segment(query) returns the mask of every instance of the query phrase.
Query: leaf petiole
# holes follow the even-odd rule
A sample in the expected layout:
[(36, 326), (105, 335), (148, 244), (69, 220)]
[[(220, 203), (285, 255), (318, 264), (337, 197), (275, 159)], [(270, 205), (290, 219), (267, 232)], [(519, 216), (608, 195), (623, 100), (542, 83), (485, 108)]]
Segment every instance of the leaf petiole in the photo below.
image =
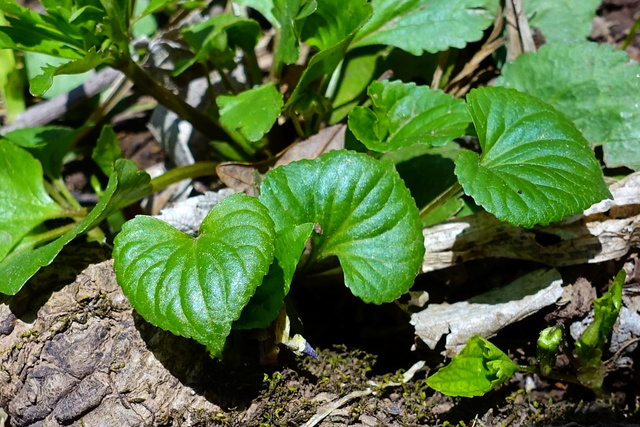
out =
[(462, 187), (457, 181), (449, 187), (443, 192), (431, 201), (420, 210), (420, 219), (423, 220), (426, 218), (438, 208), (443, 205), (449, 200), (462, 196), (464, 193)]
[(162, 190), (170, 185), (185, 179), (191, 179), (204, 176), (216, 176), (216, 168), (219, 162), (198, 162), (191, 165), (176, 168), (172, 169), (157, 177), (151, 180), (152, 193)]

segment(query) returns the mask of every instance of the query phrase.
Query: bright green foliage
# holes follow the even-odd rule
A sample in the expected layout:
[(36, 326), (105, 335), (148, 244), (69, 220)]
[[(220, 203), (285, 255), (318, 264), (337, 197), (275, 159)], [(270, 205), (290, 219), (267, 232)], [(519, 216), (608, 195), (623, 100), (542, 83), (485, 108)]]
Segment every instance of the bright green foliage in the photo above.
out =
[(368, 2), (361, 0), (324, 0), (319, 2), (316, 12), (305, 19), (301, 32), (301, 40), (319, 50), (310, 60), (290, 98), (287, 102), (287, 106), (294, 105), (305, 89), (312, 83), (321, 77), (330, 76), (342, 60), (354, 36), (371, 15), (371, 6)]
[(603, 145), (605, 163), (610, 167), (627, 166), (637, 170), (640, 169), (640, 112), (638, 96), (640, 92), (640, 65), (631, 63), (626, 53), (615, 49), (610, 45), (584, 42), (576, 44), (552, 44), (544, 46), (536, 53), (528, 53), (520, 56), (515, 62), (505, 65), (502, 77), (498, 79), (497, 84), (531, 94), (549, 103), (572, 120), (592, 145)]
[(313, 271), (313, 267), (333, 256), (337, 257), (344, 273), (346, 286), (357, 296), (367, 302), (380, 303), (392, 301), (408, 290), (420, 268), (424, 252), (420, 221), (415, 203), (391, 164), (380, 162), (363, 154), (346, 151), (332, 151), (313, 161), (303, 160), (272, 170), (266, 175), (261, 187), (260, 201), (267, 206), (274, 220), (277, 232), (292, 225), (317, 224), (318, 231), (312, 235), (312, 252), (304, 269)]
[[(139, 172), (134, 163), (128, 160), (117, 160), (114, 172), (110, 177), (107, 187), (99, 202), (85, 218), (72, 229), (54, 241), (33, 251), (17, 253), (13, 253), (0, 262), (0, 276), (6, 278), (0, 285), (0, 293), (13, 295), (19, 291), (26, 282), (30, 278), (42, 267), (50, 264), (66, 244), (70, 242), (76, 237), (99, 224), (102, 220), (126, 206), (150, 193), (149, 176), (146, 172)], [(6, 144), (0, 142), (0, 147)]]
[(40, 161), (45, 176), (51, 179), (55, 179), (60, 178), (62, 169), (63, 158), (76, 137), (85, 129), (76, 129), (60, 126), (42, 126), (40, 127), (29, 127), (15, 130), (6, 134), (2, 138), (10, 141), (24, 148), (33, 156)]
[(337, 89), (333, 95), (332, 100), (332, 107), (331, 115), (329, 119), (329, 124), (336, 124), (346, 117), (351, 110), (359, 103), (360, 96), (366, 94), (366, 90), (370, 82), (375, 79), (376, 64), (381, 55), (380, 49), (374, 48), (362, 48), (347, 54), (341, 69), (339, 83)]
[(563, 342), (564, 336), (563, 328), (560, 326), (552, 326), (541, 331), (537, 342), (537, 357), (540, 368), (541, 374), (547, 376), (549, 375), (555, 366), (556, 359), (560, 346)]
[(116, 135), (112, 127), (110, 126), (104, 126), (97, 141), (96, 146), (92, 153), (92, 158), (106, 176), (110, 176), (114, 169), (115, 162), (122, 157), (122, 151)]
[(349, 127), (356, 137), (370, 150), (381, 152), (390, 151), (415, 144), (443, 145), (464, 134), (470, 120), (464, 101), (456, 99), (438, 90), (432, 90), (425, 86), (418, 86), (413, 83), (392, 82), (386, 81), (381, 82), (375, 81), (369, 86), (368, 93), (372, 103), (372, 109), (356, 106), (349, 115)]
[(278, 232), (276, 237), (274, 261), (271, 265), (268, 273), (243, 311), (240, 319), (234, 323), (233, 328), (238, 329), (267, 328), (277, 316), (282, 306), (284, 299), (288, 292), (298, 264), (307, 241), (313, 231), (314, 224), (308, 223), (302, 225), (286, 227)]
[[(23, 85), (20, 73), (17, 67), (16, 57), (14, 52), (8, 49), (0, 49), (0, 98), (4, 104), (6, 119), (6, 123), (12, 123), (16, 116), (25, 109), (25, 102), (23, 92)], [(7, 22), (0, 10), (0, 25), (7, 25)]]
[(100, 65), (108, 63), (110, 59), (110, 55), (105, 52), (96, 52), (95, 49), (90, 49), (83, 58), (78, 59), (58, 65), (47, 65), (41, 69), (41, 73), (32, 79), (30, 89), (31, 93), (36, 96), (42, 96), (52, 86), (54, 77), (63, 74), (82, 74), (94, 69)]
[(14, 0), (0, 0), (0, 11), (5, 13), (10, 26), (0, 26), (0, 48), (10, 48), (26, 52), (34, 52), (71, 60), (62, 64), (43, 67), (43, 74), (32, 80), (31, 85), (32, 94), (41, 95), (51, 86), (53, 77), (60, 74), (76, 74), (83, 73), (102, 64), (113, 65), (117, 57), (128, 57), (129, 47), (130, 0), (102, 0), (89, 3), (74, 1), (61, 2), (44, 1), (46, 14), (40, 14), (18, 5)]
[(578, 378), (582, 384), (596, 390), (600, 389), (606, 372), (602, 358), (604, 346), (613, 329), (618, 317), (622, 304), (622, 289), (627, 275), (623, 268), (616, 276), (608, 292), (594, 301), (594, 317), (593, 321), (582, 334), (575, 344), (578, 366)]
[(480, 396), (495, 388), (506, 381), (519, 369), (518, 365), (512, 362), (506, 354), (482, 337), (475, 335), (467, 341), (466, 345), (462, 352), (452, 359), (449, 365), (441, 369), (427, 379), (427, 384), (432, 388), (446, 395), (469, 397)]
[[(92, 71), (83, 72), (79, 74), (72, 75), (56, 74), (54, 70), (70, 62), (68, 59), (56, 57), (46, 54), (35, 52), (24, 52), (24, 67), (28, 81), (35, 81), (36, 88), (30, 87), (31, 91), (36, 90), (36, 95), (45, 99), (50, 99), (69, 92), (87, 81), (92, 75)], [(41, 76), (44, 73), (52, 73), (57, 75)], [(83, 60), (75, 60), (81, 62)], [(37, 82), (38, 78), (41, 82)], [(53, 81), (48, 80), (53, 79)]]
[(446, 50), (451, 47), (462, 48), (469, 42), (476, 41), (482, 37), (484, 31), (494, 20), (497, 1), (493, 0), (411, 0), (407, 1), (385, 0), (372, 0), (373, 16), (358, 33), (354, 41), (354, 46), (362, 46), (379, 44), (397, 47), (418, 56), (425, 51), (433, 53)]
[(239, 194), (225, 199), (213, 208), (202, 223), (198, 237), (194, 238), (157, 219), (140, 215), (125, 224), (114, 245), (115, 268), (118, 281), (133, 307), (149, 322), (182, 336), (191, 337), (205, 345), (213, 356), (220, 357), (232, 324), (237, 319), (266, 274), (273, 259), (275, 234), (272, 221), (266, 209), (257, 199)]
[(253, 51), (261, 32), (259, 24), (255, 21), (242, 18), (227, 14), (214, 16), (202, 22), (187, 28), (182, 31), (185, 40), (195, 52), (193, 58), (180, 64), (173, 73), (177, 75), (196, 63), (210, 61), (217, 67), (231, 69), (235, 67), (234, 58), (238, 47), (246, 51)]
[(236, 3), (254, 8), (262, 14), (279, 32), (279, 42), (275, 52), (274, 61), (274, 69), (279, 70), (282, 64), (291, 64), (297, 61), (299, 56), (299, 26), (302, 21), (316, 10), (317, 6), (316, 0), (238, 0)]
[(531, 227), (536, 224), (545, 225), (569, 215), (581, 212), (592, 204), (611, 196), (603, 180), (602, 172), (587, 142), (571, 121), (549, 105), (532, 96), (509, 89), (487, 87), (473, 90), (467, 97), (468, 107), (474, 123), (482, 150), (480, 155), (470, 151), (463, 151), (456, 161), (455, 172), (466, 194), (472, 196), (476, 202), (499, 219), (517, 225)]
[(593, 20), (596, 14), (596, 11), (602, 2), (599, 0), (583, 0), (579, 1), (567, 0), (524, 0), (524, 5), (525, 13), (530, 19), (529, 23), (531, 27), (538, 27), (541, 31), (547, 43), (559, 42), (570, 43), (585, 41), (591, 32)]
[(274, 84), (270, 83), (259, 87), (245, 91), (233, 96), (217, 96), (216, 101), (220, 110), (220, 123), (227, 129), (231, 131), (238, 131), (250, 141), (258, 141), (270, 130), (280, 114), (283, 106), (283, 97)]
[(0, 141), (0, 260), (2, 260), (21, 239), (34, 228), (46, 220), (61, 216), (62, 208), (53, 201), (45, 191), (42, 180), (43, 174), (41, 165), (28, 152), (8, 141)]

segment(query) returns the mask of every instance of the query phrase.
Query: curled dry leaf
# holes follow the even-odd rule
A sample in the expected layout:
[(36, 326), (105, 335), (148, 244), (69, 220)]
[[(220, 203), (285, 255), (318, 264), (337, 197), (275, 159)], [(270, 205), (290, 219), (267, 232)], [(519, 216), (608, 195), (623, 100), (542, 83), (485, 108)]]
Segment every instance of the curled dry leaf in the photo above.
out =
[(597, 263), (617, 258), (624, 255), (640, 243), (640, 173), (635, 173), (611, 185), (609, 189), (614, 197), (595, 204), (581, 214), (547, 226), (528, 229), (517, 227), (501, 222), (487, 212), (482, 212), (436, 225), (423, 230), (426, 252), (422, 271), (426, 272), (438, 270), (471, 260), (496, 257), (530, 260), (556, 267), (589, 263)]
[(255, 188), (260, 184), (262, 176), (271, 169), (302, 159), (314, 159), (329, 151), (344, 148), (346, 125), (335, 125), (322, 130), (317, 134), (304, 141), (293, 144), (271, 159), (257, 163), (228, 162), (220, 164), (217, 168), (218, 175), (222, 182), (232, 189), (238, 192), (244, 192), (250, 195), (255, 195)]

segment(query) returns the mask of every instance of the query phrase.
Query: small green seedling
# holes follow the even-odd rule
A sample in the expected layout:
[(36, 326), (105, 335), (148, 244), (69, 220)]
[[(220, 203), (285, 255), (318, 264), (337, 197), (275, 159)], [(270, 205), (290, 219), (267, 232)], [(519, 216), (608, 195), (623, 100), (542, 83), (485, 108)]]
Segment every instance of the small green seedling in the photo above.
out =
[[(597, 395), (603, 395), (602, 385), (606, 372), (602, 358), (606, 342), (612, 331), (621, 307), (622, 297), (622, 289), (626, 276), (625, 270), (621, 270), (616, 276), (607, 293), (594, 301), (594, 320), (575, 343), (575, 351), (571, 354), (566, 343), (562, 325), (547, 328), (541, 332), (537, 345), (538, 366), (521, 366), (511, 361), (507, 355), (485, 339), (479, 336), (470, 338), (461, 353), (452, 359), (451, 363), (427, 379), (427, 384), (434, 389), (448, 395), (468, 397), (481, 396), (505, 382), (516, 372), (534, 373), (551, 378), (573, 382), (592, 389)], [(570, 358), (575, 374), (560, 373), (556, 371), (555, 360), (558, 353), (563, 348)]]

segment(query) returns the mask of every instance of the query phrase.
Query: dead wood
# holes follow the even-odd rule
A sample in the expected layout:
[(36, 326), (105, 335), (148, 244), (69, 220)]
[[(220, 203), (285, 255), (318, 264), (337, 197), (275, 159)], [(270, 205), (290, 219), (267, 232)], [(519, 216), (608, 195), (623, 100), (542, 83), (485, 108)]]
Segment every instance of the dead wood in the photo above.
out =
[(112, 260), (90, 266), (71, 284), (53, 293), (37, 311), (16, 316), (11, 304), (0, 304), (0, 406), (6, 409), (12, 426), (47, 426), (70, 425), (103, 426), (178, 425), (197, 425), (212, 420), (221, 409), (197, 391), (210, 378), (206, 374), (212, 362), (203, 347), (194, 342), (160, 331), (137, 317), (116, 283)]

